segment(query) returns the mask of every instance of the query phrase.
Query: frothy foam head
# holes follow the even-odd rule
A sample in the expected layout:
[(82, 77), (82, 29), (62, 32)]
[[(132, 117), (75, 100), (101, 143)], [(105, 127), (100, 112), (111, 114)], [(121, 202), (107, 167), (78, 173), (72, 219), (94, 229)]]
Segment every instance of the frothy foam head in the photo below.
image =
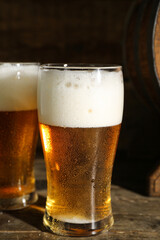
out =
[(38, 68), (39, 68), (38, 64), (17, 64), (5, 63), (0, 65), (0, 111), (15, 111), (28, 110), (32, 110), (37, 108), (37, 88), (38, 72)]
[(122, 120), (123, 104), (123, 78), (121, 70), (117, 71), (99, 70), (97, 69), (77, 71), (79, 70), (58, 70), (54, 69), (50, 70), (41, 69), (38, 87), (38, 98), (39, 120), (41, 123), (54, 126), (69, 127), (80, 127), (84, 128), (89, 127), (102, 127), (120, 124)]
[(88, 219), (82, 216), (68, 215), (57, 215), (59, 216), (53, 215), (54, 216), (54, 220), (55, 219), (58, 221), (71, 223), (76, 224), (88, 224), (92, 222), (92, 219)]

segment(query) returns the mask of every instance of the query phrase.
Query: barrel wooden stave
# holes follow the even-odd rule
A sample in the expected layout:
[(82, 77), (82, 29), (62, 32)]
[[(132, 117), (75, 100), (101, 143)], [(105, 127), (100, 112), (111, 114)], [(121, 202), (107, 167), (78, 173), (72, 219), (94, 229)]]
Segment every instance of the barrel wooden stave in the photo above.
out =
[(125, 49), (124, 53), (126, 72), (128, 73), (128, 77), (132, 80), (137, 91), (143, 101), (149, 108), (155, 111), (160, 115), (160, 87), (159, 89), (160, 76), (160, 59), (160, 1), (156, 0), (155, 1), (149, 0), (143, 0), (141, 1), (137, 1), (134, 5), (129, 18), (125, 36), (124, 49)]

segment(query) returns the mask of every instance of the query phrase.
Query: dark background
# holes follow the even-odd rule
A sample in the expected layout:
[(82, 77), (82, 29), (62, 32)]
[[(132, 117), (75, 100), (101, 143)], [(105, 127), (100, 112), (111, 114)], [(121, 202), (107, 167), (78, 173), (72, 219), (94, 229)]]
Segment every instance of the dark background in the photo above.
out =
[[(147, 177), (154, 167), (156, 162), (159, 161), (160, 151), (160, 143), (159, 139), (160, 133), (160, 120), (156, 113), (151, 112), (143, 103), (140, 96), (136, 93), (132, 81), (128, 78), (123, 60), (123, 41), (128, 15), (136, 0), (44, 0), (0, 0), (0, 61), (37, 61), (42, 63), (51, 62), (89, 63), (118, 64), (123, 65), (125, 84), (125, 105), (123, 122), (113, 174), (113, 182), (132, 189), (143, 192), (146, 187)], [(40, 141), (38, 147), (38, 152), (41, 151)]]
[(122, 58), (121, 48), (125, 19), (129, 8), (134, 1), (132, 0), (118, 0), (116, 1), (110, 0), (43, 0), (0, 0), (0, 55), (1, 61), (29, 61), (52, 62), (84, 62), (107, 63), (122, 63)]

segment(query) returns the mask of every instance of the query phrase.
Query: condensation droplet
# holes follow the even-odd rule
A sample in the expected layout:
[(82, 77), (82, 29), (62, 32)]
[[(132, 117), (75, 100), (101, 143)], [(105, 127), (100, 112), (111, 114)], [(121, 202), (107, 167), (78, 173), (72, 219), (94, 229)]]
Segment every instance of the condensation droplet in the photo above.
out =
[(71, 82), (68, 82), (64, 85), (67, 87), (71, 87)]
[(77, 88), (80, 86), (78, 84), (74, 84), (74, 87)]

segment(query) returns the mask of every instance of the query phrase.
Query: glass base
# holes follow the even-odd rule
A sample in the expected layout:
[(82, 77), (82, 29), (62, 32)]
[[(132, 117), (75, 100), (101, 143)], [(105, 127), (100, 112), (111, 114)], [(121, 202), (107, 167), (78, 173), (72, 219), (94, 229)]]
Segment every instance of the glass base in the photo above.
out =
[(73, 237), (77, 236), (81, 237), (82, 236), (91, 236), (96, 235), (101, 232), (105, 230), (109, 230), (113, 224), (114, 222), (114, 220), (112, 214), (110, 215), (106, 218), (102, 220), (96, 222), (80, 224), (76, 224), (67, 222), (63, 222), (53, 218), (52, 217), (48, 215), (47, 211), (46, 211), (43, 219), (43, 223), (44, 225), (49, 231), (59, 235), (66, 236), (73, 236)]
[(34, 203), (38, 200), (38, 196), (36, 192), (31, 192), (33, 193), (30, 193), (26, 195), (20, 196), (22, 197), (12, 198), (8, 198), (0, 199), (0, 210), (15, 210), (22, 209), (29, 206), (30, 205)]

